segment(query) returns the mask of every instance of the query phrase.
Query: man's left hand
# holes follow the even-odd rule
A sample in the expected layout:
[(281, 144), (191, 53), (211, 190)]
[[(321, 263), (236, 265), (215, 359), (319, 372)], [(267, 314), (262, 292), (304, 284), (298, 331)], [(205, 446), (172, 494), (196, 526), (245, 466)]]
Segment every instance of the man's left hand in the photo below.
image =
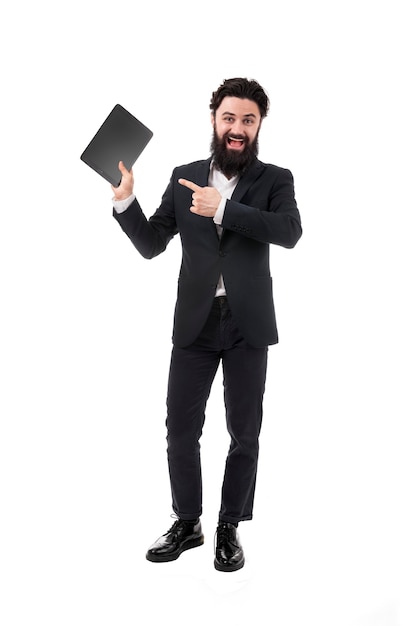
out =
[(190, 211), (201, 216), (213, 218), (216, 212), (222, 198), (217, 189), (213, 187), (201, 187), (194, 183), (185, 179), (179, 179), (177, 182), (193, 191), (192, 198), (192, 206), (190, 207)]

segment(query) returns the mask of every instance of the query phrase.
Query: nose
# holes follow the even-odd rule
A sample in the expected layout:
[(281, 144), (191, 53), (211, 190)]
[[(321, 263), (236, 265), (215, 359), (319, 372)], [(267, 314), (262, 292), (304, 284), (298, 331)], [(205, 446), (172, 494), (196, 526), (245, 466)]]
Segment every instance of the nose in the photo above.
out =
[(236, 134), (237, 135), (244, 135), (244, 126), (242, 121), (240, 120), (235, 120), (231, 129), (232, 133)]

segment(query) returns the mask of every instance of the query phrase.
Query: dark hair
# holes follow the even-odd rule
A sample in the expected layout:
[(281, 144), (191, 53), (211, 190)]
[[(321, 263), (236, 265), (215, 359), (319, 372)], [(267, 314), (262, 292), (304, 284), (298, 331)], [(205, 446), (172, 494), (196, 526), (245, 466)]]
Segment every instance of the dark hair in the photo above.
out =
[(266, 117), (269, 109), (269, 99), (263, 88), (259, 84), (258, 82), (252, 79), (242, 78), (233, 78), (231, 79), (225, 79), (218, 89), (212, 95), (210, 103), (210, 108), (214, 114), (225, 97), (235, 97), (243, 99), (248, 99), (253, 101), (258, 105), (260, 112), (262, 118)]

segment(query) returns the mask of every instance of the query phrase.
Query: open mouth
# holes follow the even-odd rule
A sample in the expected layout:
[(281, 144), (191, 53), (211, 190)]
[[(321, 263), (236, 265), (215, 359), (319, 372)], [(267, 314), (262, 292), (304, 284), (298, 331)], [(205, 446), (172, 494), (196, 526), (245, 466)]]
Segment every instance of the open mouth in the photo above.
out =
[(230, 135), (227, 138), (227, 145), (233, 149), (242, 149), (245, 145), (245, 138), (238, 137)]

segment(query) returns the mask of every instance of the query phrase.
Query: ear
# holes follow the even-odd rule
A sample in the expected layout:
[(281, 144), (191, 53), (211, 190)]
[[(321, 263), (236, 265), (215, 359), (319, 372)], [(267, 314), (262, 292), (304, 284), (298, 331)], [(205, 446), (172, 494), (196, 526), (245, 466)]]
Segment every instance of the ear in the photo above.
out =
[(212, 111), (210, 115), (211, 123), (214, 129), (215, 123), (215, 117)]

